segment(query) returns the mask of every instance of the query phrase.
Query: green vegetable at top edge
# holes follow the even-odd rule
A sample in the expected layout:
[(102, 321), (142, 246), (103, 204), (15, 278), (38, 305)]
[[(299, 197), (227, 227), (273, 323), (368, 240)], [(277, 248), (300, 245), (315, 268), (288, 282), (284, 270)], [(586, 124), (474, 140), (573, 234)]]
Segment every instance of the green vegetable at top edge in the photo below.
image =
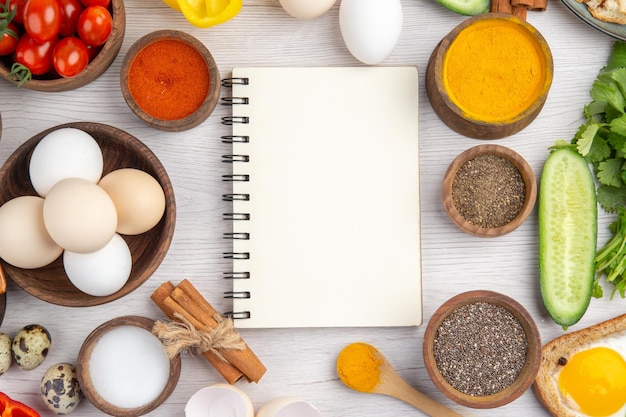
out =
[(586, 121), (578, 130), (571, 142), (587, 162), (591, 164), (598, 184), (596, 194), (599, 205), (608, 213), (616, 213), (617, 217), (610, 227), (613, 236), (597, 252), (595, 260), (595, 277), (593, 296), (598, 298), (603, 296), (603, 290), (599, 283), (603, 276), (614, 286), (611, 297), (618, 291), (622, 298), (626, 298), (626, 43), (617, 41), (614, 45), (607, 65), (600, 71), (590, 91), (592, 101), (585, 106), (584, 111)]
[(437, 0), (437, 2), (452, 11), (459, 14), (470, 16), (472, 16), (480, 14), (485, 13), (489, 10), (490, 0)]

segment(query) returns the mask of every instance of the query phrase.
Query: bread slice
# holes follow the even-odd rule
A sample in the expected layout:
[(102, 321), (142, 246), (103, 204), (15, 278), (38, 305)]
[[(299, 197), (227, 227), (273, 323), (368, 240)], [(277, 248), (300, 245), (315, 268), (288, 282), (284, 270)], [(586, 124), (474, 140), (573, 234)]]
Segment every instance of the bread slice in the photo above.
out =
[(626, 24), (626, 0), (576, 0), (585, 3), (589, 11), (595, 18), (606, 22), (622, 24)]
[(580, 413), (575, 412), (565, 403), (565, 399), (561, 396), (558, 385), (558, 375), (563, 365), (575, 353), (582, 350), (605, 337), (622, 333), (626, 338), (626, 314), (614, 318), (580, 330), (558, 337), (545, 345), (542, 349), (542, 359), (538, 374), (532, 387), (535, 395), (542, 405), (555, 417), (578, 417)]

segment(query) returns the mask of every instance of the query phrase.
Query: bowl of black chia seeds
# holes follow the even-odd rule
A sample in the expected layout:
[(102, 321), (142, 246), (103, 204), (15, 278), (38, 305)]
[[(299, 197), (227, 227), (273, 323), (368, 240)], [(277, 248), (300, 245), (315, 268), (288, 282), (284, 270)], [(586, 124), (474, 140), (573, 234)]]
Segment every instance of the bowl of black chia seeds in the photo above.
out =
[(528, 311), (514, 299), (496, 292), (484, 290), (476, 290), (462, 293), (453, 297), (440, 306), (430, 319), (424, 334), (423, 347), (424, 362), (430, 378), (440, 391), (459, 404), (474, 408), (495, 408), (515, 400), (531, 386), (538, 372), (541, 359), (541, 342), (539, 330)]
[(457, 156), (449, 166), (445, 174), (442, 186), (442, 198), (444, 207), (449, 217), (458, 228), (472, 235), (482, 237), (497, 237), (512, 232), (523, 223), (534, 208), (537, 194), (537, 183), (533, 170), (522, 156), (510, 148), (495, 144), (486, 144), (469, 148)]

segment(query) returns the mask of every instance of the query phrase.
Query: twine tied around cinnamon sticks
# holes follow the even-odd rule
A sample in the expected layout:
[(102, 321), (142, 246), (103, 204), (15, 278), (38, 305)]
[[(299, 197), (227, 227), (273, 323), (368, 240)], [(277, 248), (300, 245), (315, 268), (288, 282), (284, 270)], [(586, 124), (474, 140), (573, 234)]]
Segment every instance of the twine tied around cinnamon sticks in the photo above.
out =
[(545, 11), (549, 0), (491, 0), (490, 7), (490, 12), (510, 14), (526, 21), (527, 11)]
[(160, 339), (164, 346), (166, 354), (171, 359), (181, 352), (194, 350), (200, 353), (211, 351), (223, 361), (227, 361), (220, 352), (222, 349), (234, 349), (241, 350), (245, 348), (245, 344), (234, 328), (233, 319), (225, 319), (218, 315), (213, 316), (218, 325), (209, 331), (204, 331), (196, 329), (190, 321), (186, 320), (182, 314), (174, 313), (175, 318), (181, 321), (174, 321), (166, 322), (157, 320), (151, 332)]
[(164, 283), (155, 290), (151, 297), (153, 301), (166, 315), (173, 322), (167, 323), (165, 327), (155, 324), (153, 331), (163, 331), (166, 351), (170, 350), (169, 354), (177, 355), (176, 351), (180, 352), (189, 348), (195, 348), (224, 378), (228, 383), (233, 384), (244, 377), (250, 382), (258, 382), (266, 371), (265, 367), (254, 353), (235, 330), (232, 319), (223, 319), (221, 316), (189, 281), (185, 279), (176, 286), (168, 281)]

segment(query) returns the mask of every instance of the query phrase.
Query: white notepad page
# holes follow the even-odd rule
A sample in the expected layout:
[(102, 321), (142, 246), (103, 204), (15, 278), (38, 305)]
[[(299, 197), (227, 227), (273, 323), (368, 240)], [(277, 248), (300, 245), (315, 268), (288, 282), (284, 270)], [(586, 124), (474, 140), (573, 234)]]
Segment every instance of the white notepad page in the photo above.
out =
[(250, 279), (233, 279), (233, 291), (250, 292), (250, 298), (234, 299), (233, 311), (250, 311), (250, 318), (235, 321), (238, 328), (398, 326), (420, 325), (422, 320), (419, 179), (418, 106), (418, 73), (416, 67), (311, 67), (305, 68), (235, 68), (231, 77), (249, 79), (249, 85), (233, 85), (232, 97), (248, 97), (249, 105), (233, 105), (233, 116), (247, 116), (249, 124), (233, 124), (233, 134), (249, 136), (249, 143), (234, 143), (234, 155), (249, 155), (249, 162), (233, 163), (233, 173), (249, 175), (249, 182), (234, 182), (233, 193), (250, 194), (250, 200), (233, 202), (233, 213), (250, 213), (250, 221), (233, 221), (233, 232), (249, 232), (250, 240), (234, 240), (234, 252), (249, 252), (249, 259), (233, 260), (233, 270), (250, 272)]

